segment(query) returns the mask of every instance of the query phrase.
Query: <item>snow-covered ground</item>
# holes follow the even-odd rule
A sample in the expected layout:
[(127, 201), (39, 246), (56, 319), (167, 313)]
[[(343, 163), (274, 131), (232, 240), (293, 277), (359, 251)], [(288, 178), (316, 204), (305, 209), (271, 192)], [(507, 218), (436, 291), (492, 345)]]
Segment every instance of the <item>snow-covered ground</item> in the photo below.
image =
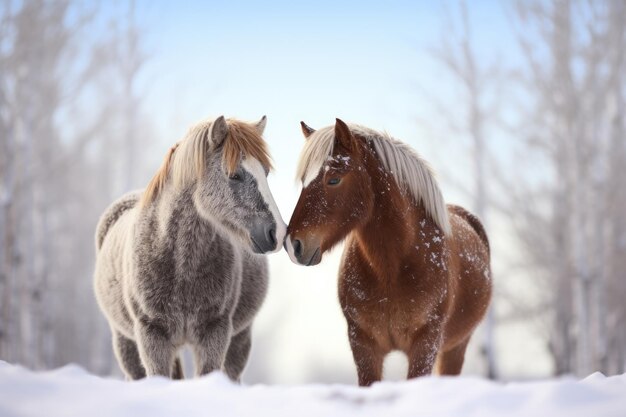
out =
[(131, 382), (96, 377), (75, 366), (69, 366), (53, 371), (37, 373), (0, 361), (0, 417), (25, 416), (49, 417), (62, 416), (91, 416), (139, 417), (248, 416), (294, 417), (405, 416), (492, 416), (573, 417), (626, 416), (626, 375), (610, 377), (594, 374), (583, 380), (563, 379), (549, 381), (501, 384), (469, 377), (451, 378), (430, 377), (406, 382), (384, 382), (367, 389), (342, 385), (268, 386), (241, 386), (233, 384), (223, 375), (216, 373), (203, 378), (175, 382), (160, 378)]

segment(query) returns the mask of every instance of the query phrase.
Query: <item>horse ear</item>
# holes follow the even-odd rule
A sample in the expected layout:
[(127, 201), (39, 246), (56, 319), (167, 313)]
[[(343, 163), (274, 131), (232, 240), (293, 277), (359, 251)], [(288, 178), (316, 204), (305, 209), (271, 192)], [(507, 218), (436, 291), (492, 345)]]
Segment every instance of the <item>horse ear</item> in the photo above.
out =
[(217, 147), (221, 145), (227, 137), (228, 133), (228, 128), (227, 123), (223, 115), (215, 119), (212, 125), (210, 135), (210, 142), (213, 147)]
[(341, 145), (345, 148), (350, 151), (354, 151), (354, 138), (347, 124), (337, 117), (335, 127), (335, 140)]
[(315, 129), (312, 128), (305, 123), (305, 122), (302, 121), (300, 122), (303, 134), (305, 137), (305, 139), (309, 139), (308, 138), (311, 134), (315, 132)]
[(266, 126), (267, 120), (267, 118), (264, 114), (261, 119), (256, 123), (255, 127), (258, 133), (262, 136), (264, 132)]

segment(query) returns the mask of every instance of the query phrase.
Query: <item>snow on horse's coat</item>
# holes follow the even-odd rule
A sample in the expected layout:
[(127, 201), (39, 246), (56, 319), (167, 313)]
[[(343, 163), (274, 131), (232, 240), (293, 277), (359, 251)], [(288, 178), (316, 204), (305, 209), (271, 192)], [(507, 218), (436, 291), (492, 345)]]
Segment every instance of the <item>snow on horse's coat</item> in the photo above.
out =
[(437, 370), (443, 374), (457, 374), (461, 371), (466, 347), (473, 332), (488, 308), (491, 292), (489, 242), (479, 219), (461, 207), (446, 205), (433, 172), (429, 165), (407, 145), (388, 136), (358, 125), (347, 125), (337, 118), (336, 124), (316, 131), (302, 123), (303, 132), (307, 139), (301, 155), (297, 174), (304, 186), (290, 221), (285, 246), (290, 257), (296, 264), (313, 265), (320, 263), (323, 254), (345, 238), (346, 242), (339, 274), (339, 298), (348, 326), (349, 338), (361, 385), (368, 385), (381, 379), (384, 356), (394, 349), (405, 352), (409, 360), (408, 378), (429, 374), (437, 362)]

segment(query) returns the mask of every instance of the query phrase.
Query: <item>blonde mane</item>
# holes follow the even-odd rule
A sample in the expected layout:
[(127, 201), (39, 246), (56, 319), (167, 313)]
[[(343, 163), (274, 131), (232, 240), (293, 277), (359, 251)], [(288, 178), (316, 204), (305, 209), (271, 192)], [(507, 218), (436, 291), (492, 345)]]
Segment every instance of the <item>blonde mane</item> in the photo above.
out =
[[(207, 158), (215, 149), (211, 142), (213, 131), (213, 121), (204, 121), (192, 127), (182, 140), (169, 149), (161, 166), (146, 188), (142, 196), (140, 204), (144, 206), (154, 201), (163, 189), (169, 178), (177, 189), (181, 189), (202, 176), (205, 170)], [(234, 172), (242, 158), (255, 158), (267, 169), (271, 171), (272, 165), (265, 141), (254, 125), (234, 119), (226, 119), (228, 131), (222, 150), (222, 164), (228, 176)]]
[[(446, 235), (450, 234), (450, 224), (446, 205), (433, 169), (422, 157), (406, 144), (395, 139), (390, 136), (362, 126), (350, 124), (349, 128), (353, 134), (364, 137), (367, 142), (372, 144), (378, 157), (384, 168), (390, 172), (401, 187), (411, 195), (416, 203), (422, 203), (427, 212), (433, 220)], [(319, 173), (328, 157), (332, 155), (335, 141), (334, 125), (317, 130), (309, 136), (301, 153), (297, 171), (297, 178), (302, 180), (304, 186), (308, 185)]]

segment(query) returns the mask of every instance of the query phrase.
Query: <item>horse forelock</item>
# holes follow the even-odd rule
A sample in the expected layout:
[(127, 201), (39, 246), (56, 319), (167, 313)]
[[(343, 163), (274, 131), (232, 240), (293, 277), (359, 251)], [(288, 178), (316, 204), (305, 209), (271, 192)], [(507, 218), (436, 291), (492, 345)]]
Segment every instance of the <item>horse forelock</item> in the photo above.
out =
[[(395, 139), (388, 135), (360, 125), (350, 124), (349, 128), (354, 135), (359, 136), (372, 145), (379, 160), (386, 170), (390, 172), (401, 187), (407, 191), (417, 203), (422, 203), (427, 212), (446, 235), (451, 232), (447, 209), (433, 169), (422, 157), (406, 144)], [(334, 125), (320, 129), (312, 133), (307, 139), (301, 153), (297, 169), (297, 179), (302, 181), (303, 187), (307, 187), (319, 174), (325, 163), (333, 153), (335, 140)]]
[(223, 148), (223, 157), (222, 161), (228, 174), (232, 174), (236, 169), (242, 158), (253, 158), (260, 162), (264, 169), (268, 171), (273, 169), (270, 155), (266, 144), (261, 135), (253, 125), (238, 120), (230, 119), (228, 121), (229, 132)]
[(168, 178), (172, 181), (175, 187), (180, 188), (202, 176), (206, 167), (206, 162), (212, 152), (222, 149), (222, 164), (228, 175), (232, 174), (236, 169), (242, 158), (254, 158), (268, 171), (272, 169), (272, 162), (265, 142), (255, 126), (248, 123), (233, 119), (227, 119), (228, 132), (226, 139), (216, 147), (211, 144), (213, 121), (204, 121), (190, 128), (184, 139), (169, 149), (161, 166), (146, 188), (142, 196), (141, 205), (144, 206), (154, 200), (164, 188)]
[(334, 143), (335, 139), (333, 126), (323, 128), (319, 129), (314, 132), (308, 137), (302, 150), (300, 156), (296, 174), (296, 179), (302, 181), (304, 187), (308, 186), (308, 184), (316, 178), (328, 157), (332, 155), (334, 148)]

